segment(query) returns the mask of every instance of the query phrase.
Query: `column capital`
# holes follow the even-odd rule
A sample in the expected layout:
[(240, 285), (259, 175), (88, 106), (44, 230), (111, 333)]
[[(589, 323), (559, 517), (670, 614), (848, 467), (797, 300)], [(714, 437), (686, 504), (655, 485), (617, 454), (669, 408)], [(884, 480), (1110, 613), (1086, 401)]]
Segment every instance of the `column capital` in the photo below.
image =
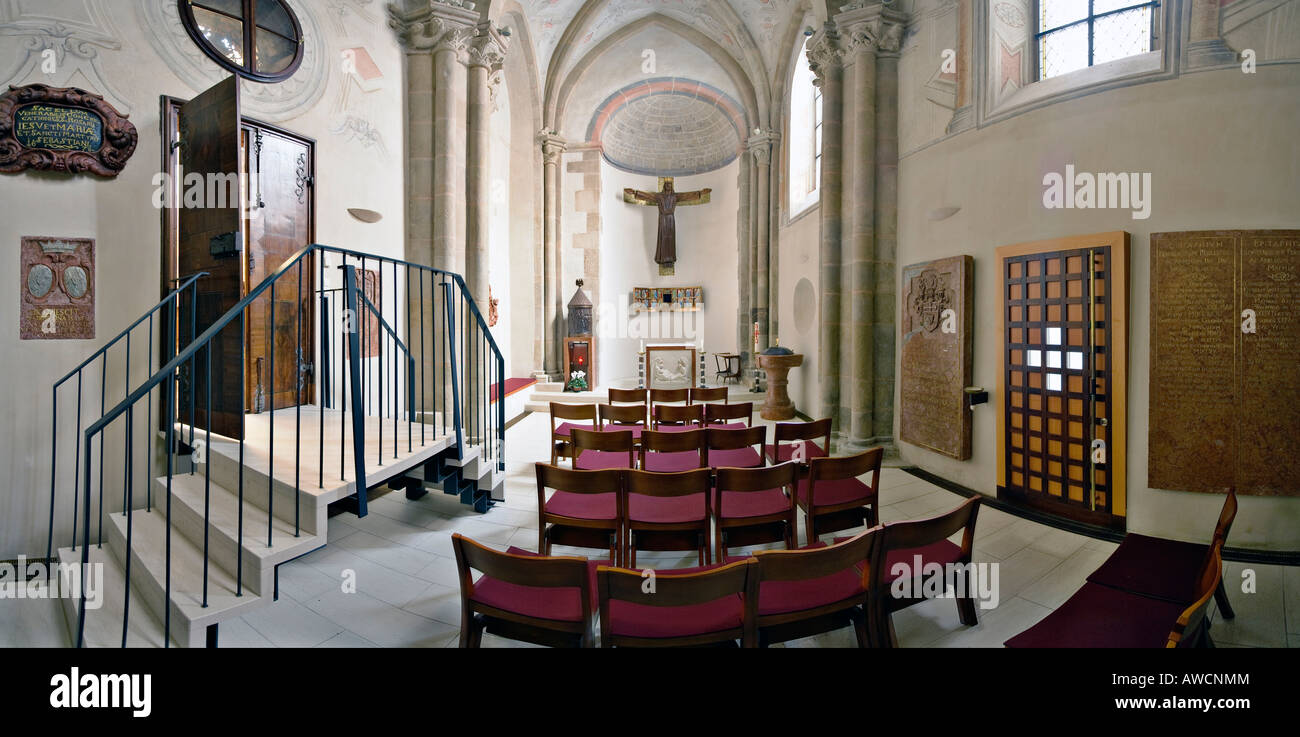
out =
[(848, 63), (852, 63), (858, 53), (874, 53), (878, 55), (895, 55), (899, 52), (909, 15), (879, 2), (855, 2), (841, 7), (843, 12), (835, 16), (835, 23), (841, 30), (842, 42)]
[(464, 0), (428, 0), (423, 3), (416, 3), (414, 9), (404, 9), (395, 4), (388, 5), (389, 25), (396, 33), (401, 43), (408, 51), (430, 51), (453, 50), (462, 60), (479, 21), (480, 13), (475, 9), (475, 3)]
[(558, 164), (561, 154), (567, 150), (568, 141), (551, 130), (543, 130), (538, 133), (537, 140), (541, 147), (545, 164)]
[(769, 165), (773, 151), (780, 141), (780, 134), (773, 130), (755, 129), (753, 135), (745, 141), (747, 152), (753, 156), (759, 166)]
[(476, 27), (475, 34), (469, 41), (467, 50), (468, 56), (467, 65), (471, 67), (478, 66), (485, 67), (492, 74), (500, 70), (504, 62), (506, 54), (509, 48), (509, 40), (504, 36), (489, 22), (482, 22)]
[(830, 70), (841, 65), (844, 52), (839, 33), (834, 23), (828, 21), (821, 30), (815, 33), (813, 37), (808, 40), (806, 53), (810, 68), (815, 77), (814, 84), (820, 87), (825, 81)]

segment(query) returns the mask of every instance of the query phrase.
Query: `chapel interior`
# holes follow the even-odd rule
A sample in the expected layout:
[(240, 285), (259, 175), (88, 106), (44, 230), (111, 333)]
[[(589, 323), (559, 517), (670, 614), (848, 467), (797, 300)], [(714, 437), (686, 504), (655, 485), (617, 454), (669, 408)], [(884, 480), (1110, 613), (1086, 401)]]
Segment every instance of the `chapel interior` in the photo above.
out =
[(1300, 647), (1300, 122), (1300, 0), (14, 0), (0, 4), (0, 254), (15, 291), (0, 312), (0, 647), (989, 647)]

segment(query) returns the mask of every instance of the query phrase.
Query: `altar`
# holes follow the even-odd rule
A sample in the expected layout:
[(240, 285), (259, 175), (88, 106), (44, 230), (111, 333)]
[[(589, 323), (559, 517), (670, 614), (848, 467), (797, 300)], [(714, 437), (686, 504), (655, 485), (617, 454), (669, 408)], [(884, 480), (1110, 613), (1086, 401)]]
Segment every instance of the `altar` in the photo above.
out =
[(643, 374), (646, 387), (650, 389), (680, 389), (698, 386), (699, 356), (699, 347), (695, 344), (685, 344), (659, 343), (645, 346), (643, 352)]

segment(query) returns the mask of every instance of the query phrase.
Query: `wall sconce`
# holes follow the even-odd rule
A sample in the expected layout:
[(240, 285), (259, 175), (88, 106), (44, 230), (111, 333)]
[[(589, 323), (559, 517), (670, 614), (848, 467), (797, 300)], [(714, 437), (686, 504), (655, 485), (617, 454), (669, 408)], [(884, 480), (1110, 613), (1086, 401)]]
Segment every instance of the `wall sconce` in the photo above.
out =
[(961, 210), (961, 206), (948, 206), (931, 209), (927, 214), (927, 218), (931, 221), (942, 221), (952, 216)]
[(361, 208), (349, 208), (347, 211), (353, 218), (361, 222), (369, 224), (373, 224), (382, 220), (383, 215), (377, 211)]

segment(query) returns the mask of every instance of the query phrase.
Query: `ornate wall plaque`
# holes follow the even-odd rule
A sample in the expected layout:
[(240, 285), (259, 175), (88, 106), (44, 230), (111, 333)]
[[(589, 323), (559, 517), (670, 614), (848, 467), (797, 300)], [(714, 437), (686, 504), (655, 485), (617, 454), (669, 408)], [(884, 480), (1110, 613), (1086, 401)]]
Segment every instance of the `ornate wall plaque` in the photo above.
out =
[(21, 261), (19, 273), (20, 307), (20, 338), (25, 340), (95, 339), (95, 248), (93, 239), (66, 238), (23, 237), (21, 244)]
[(1300, 231), (1207, 231), (1151, 234), (1151, 345), (1148, 484), (1155, 488), (1219, 493), (1234, 485), (1241, 494), (1300, 496), (1300, 331), (1293, 314), (1300, 301)]
[(104, 177), (115, 177), (124, 167), (136, 148), (138, 137), (135, 127), (101, 96), (78, 88), (54, 88), (39, 84), (22, 87), (11, 86), (0, 98), (0, 172), (13, 173), (28, 169), (77, 173), (87, 172)]
[(901, 392), (900, 437), (903, 441), (961, 460), (971, 458), (971, 414), (967, 406), (964, 390), (971, 382), (973, 358), (972, 346), (973, 260), (971, 256), (960, 256), (907, 266), (903, 271), (904, 317), (901, 326)]

